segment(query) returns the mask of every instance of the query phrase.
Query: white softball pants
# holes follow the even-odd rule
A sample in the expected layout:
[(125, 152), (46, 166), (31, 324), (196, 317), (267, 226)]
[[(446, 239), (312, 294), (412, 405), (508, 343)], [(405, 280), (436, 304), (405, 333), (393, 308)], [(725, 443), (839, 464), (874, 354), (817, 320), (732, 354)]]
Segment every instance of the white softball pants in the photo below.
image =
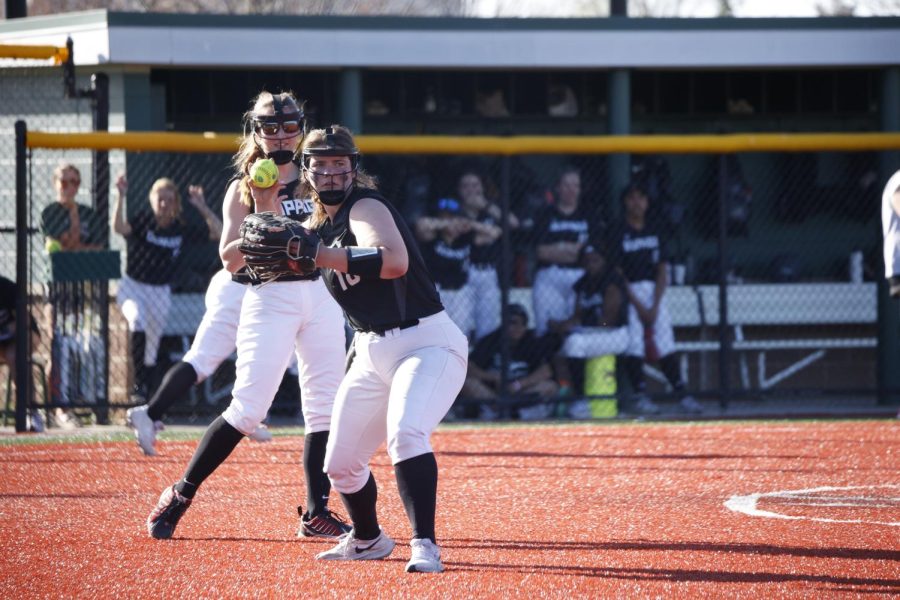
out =
[(611, 354), (624, 354), (629, 346), (630, 335), (628, 325), (616, 328), (600, 327), (587, 327), (578, 329), (569, 334), (564, 341), (562, 352), (564, 356), (572, 358), (589, 358)]
[(474, 300), (474, 330), (476, 339), (480, 339), (498, 328), (501, 321), (501, 292), (499, 284), (497, 270), (493, 267), (473, 267), (469, 271), (469, 282), (468, 287)]
[(145, 346), (144, 363), (146, 367), (156, 365), (158, 352), (165, 323), (171, 303), (171, 289), (169, 285), (152, 285), (136, 281), (124, 274), (120, 281), (116, 297), (116, 301), (121, 310), (131, 332), (145, 332)]
[(539, 269), (535, 275), (532, 290), (535, 321), (533, 325), (538, 336), (546, 333), (549, 320), (564, 320), (570, 318), (574, 312), (575, 304), (575, 296), (572, 287), (584, 275), (584, 270), (580, 268), (565, 268), (554, 265)]
[(442, 303), (449, 317), (460, 329), (466, 335), (470, 334), (474, 328), (475, 320), (475, 299), (469, 283), (458, 289), (445, 289), (438, 285), (436, 286)]
[(205, 296), (206, 310), (188, 352), (183, 356), (182, 361), (190, 364), (197, 374), (197, 383), (201, 382), (213, 374), (220, 364), (233, 353), (236, 347), (236, 341), (242, 303), (246, 291), (250, 286), (234, 282), (231, 277), (231, 273), (223, 268), (212, 277)]
[(311, 281), (275, 282), (247, 288), (241, 308), (237, 337), (236, 379), (230, 405), (222, 414), (226, 421), (242, 433), (249, 434), (259, 426), (269, 409), (291, 358), (292, 351), (296, 350), (302, 406), (306, 434), (329, 430), (335, 395), (344, 373), (345, 344), (343, 315), (337, 304), (330, 295), (321, 279)]
[[(664, 295), (660, 302), (659, 310), (654, 325), (654, 339), (661, 358), (674, 352), (675, 348), (674, 333), (670, 315)], [(629, 304), (628, 313), (629, 345), (624, 354), (643, 358), (645, 354), (644, 335), (644, 327), (633, 304)], [(652, 305), (655, 288), (655, 282), (647, 280), (629, 283), (631, 290), (644, 306), (648, 307)]]
[(355, 337), (356, 356), (338, 391), (325, 458), (325, 469), (335, 489), (342, 493), (359, 492), (370, 476), (369, 461), (381, 444), (387, 440), (387, 451), (393, 464), (431, 452), (430, 436), (452, 405), (463, 384), (467, 367), (468, 341), (445, 311), (421, 320), (419, 325), (408, 329), (388, 331), (383, 337), (372, 333), (357, 333)]

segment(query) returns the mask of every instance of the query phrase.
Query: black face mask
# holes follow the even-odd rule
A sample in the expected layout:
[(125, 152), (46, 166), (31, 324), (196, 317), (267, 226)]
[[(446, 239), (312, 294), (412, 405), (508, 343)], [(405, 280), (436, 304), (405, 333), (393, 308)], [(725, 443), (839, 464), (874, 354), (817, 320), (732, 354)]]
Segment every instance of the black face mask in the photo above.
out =
[(277, 165), (284, 165), (289, 163), (293, 160), (294, 156), (294, 152), (289, 150), (285, 150), (281, 149), (266, 153), (266, 157), (273, 160)]
[(326, 205), (333, 206), (339, 204), (345, 200), (349, 195), (350, 189), (346, 190), (327, 190), (319, 192), (317, 190), (317, 194), (322, 203)]

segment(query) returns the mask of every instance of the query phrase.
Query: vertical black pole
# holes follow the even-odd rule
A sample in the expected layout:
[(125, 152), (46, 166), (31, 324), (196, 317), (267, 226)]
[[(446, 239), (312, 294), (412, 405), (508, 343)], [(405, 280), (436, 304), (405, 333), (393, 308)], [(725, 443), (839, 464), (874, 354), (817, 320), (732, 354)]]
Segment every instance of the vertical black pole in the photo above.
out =
[[(98, 304), (94, 309), (99, 312), (101, 342), (104, 349), (102, 360), (102, 382), (92, 382), (97, 393), (95, 412), (98, 424), (108, 424), (109, 372), (109, 280), (95, 281), (96, 287), (89, 282), (82, 283), (87, 287), (82, 292), (90, 291), (91, 297), (87, 299)], [(104, 249), (109, 247), (109, 196), (110, 180), (109, 151), (94, 150), (93, 157), (94, 207), (102, 225), (100, 241)], [(91, 85), (94, 125), (94, 130), (105, 132), (109, 130), (109, 85), (108, 76), (103, 73), (92, 74)]]
[(16, 432), (23, 432), (27, 430), (27, 410), (30, 403), (32, 383), (30, 373), (30, 311), (28, 305), (29, 275), (29, 251), (28, 236), (29, 226), (27, 198), (27, 172), (26, 168), (27, 152), (26, 147), (27, 127), (24, 121), (18, 120), (15, 124), (15, 152), (16, 158), (15, 173), (16, 195), (16, 337), (15, 345), (16, 359), (15, 371), (16, 375), (16, 394), (15, 427)]
[(6, 19), (22, 18), (27, 17), (27, 0), (6, 0), (5, 4), (6, 12)]
[(727, 164), (726, 157), (723, 153), (719, 158), (718, 199), (718, 245), (719, 325), (718, 330), (720, 347), (719, 356), (719, 373), (720, 403), (723, 410), (728, 407), (730, 392), (729, 369), (731, 354), (728, 326), (728, 261), (727, 226)]
[(511, 284), (510, 266), (512, 262), (509, 223), (510, 200), (511, 158), (508, 154), (501, 158), (501, 178), (500, 182), (501, 200), (501, 224), (502, 230), (500, 263), (498, 273), (500, 280), (501, 298), (501, 367), (500, 398), (504, 397), (509, 382), (507, 376), (510, 357), (510, 348), (506, 325), (508, 312), (509, 289)]

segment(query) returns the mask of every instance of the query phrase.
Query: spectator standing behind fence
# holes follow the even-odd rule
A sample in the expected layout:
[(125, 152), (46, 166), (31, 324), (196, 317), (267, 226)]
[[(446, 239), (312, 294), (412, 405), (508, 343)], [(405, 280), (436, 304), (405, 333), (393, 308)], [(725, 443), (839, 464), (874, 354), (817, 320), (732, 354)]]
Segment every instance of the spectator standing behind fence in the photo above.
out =
[[(580, 262), (585, 274), (574, 284), (572, 292), (575, 298), (575, 309), (570, 319), (549, 322), (550, 335), (558, 337), (557, 347), (561, 346), (559, 353), (554, 359), (554, 367), (562, 389), (571, 382), (573, 388), (580, 391), (584, 389), (584, 368), (586, 359), (607, 355), (623, 355), (629, 346), (629, 331), (627, 325), (628, 302), (625, 282), (620, 273), (612, 268), (601, 246), (588, 243), (581, 251)], [(567, 414), (573, 418), (585, 419), (591, 417), (590, 403), (586, 400), (578, 400), (568, 405)]]
[[(479, 410), (479, 417), (486, 420), (497, 418), (501, 407), (499, 402), (503, 396), (511, 397), (518, 408), (518, 416), (524, 420), (546, 418), (551, 414), (552, 406), (548, 401), (558, 393), (558, 387), (550, 361), (553, 352), (550, 339), (537, 337), (533, 329), (528, 329), (528, 314), (521, 304), (512, 304), (508, 306), (506, 327), (497, 329), (477, 342), (469, 358), (467, 375), (460, 397), (467, 400), (482, 400)], [(502, 339), (505, 334), (509, 340), (509, 357), (506, 389), (501, 389)], [(473, 416), (463, 407), (463, 416)]]
[(436, 203), (433, 216), (423, 216), (415, 222), (416, 235), (421, 243), (422, 256), (429, 271), (433, 276), (441, 301), (452, 321), (469, 337), (474, 329), (474, 314), (476, 301), (469, 286), (471, 248), (475, 230), (481, 226), (464, 214), (460, 202), (453, 198), (441, 198)]
[[(80, 171), (72, 163), (62, 163), (54, 169), (53, 178), (56, 200), (43, 209), (41, 216), (41, 230), (45, 238), (45, 247), (48, 252), (95, 250), (100, 249), (104, 224), (93, 209), (76, 201), (81, 181)], [(53, 403), (66, 405), (76, 399), (71, 397), (70, 372), (73, 368), (68, 353), (70, 347), (77, 347), (71, 329), (79, 325), (84, 326), (83, 317), (85, 298), (81, 287), (73, 284), (51, 282), (48, 286), (49, 310), (47, 317), (52, 333), (50, 359), (48, 366), (48, 377), (52, 391), (51, 395)], [(60, 427), (70, 429), (80, 426), (80, 422), (71, 409), (61, 406), (56, 409), (55, 420)]]
[[(467, 171), (460, 176), (457, 189), (464, 213), (477, 224), (473, 231), (469, 275), (469, 289), (474, 301), (474, 329), (475, 339), (479, 339), (498, 328), (501, 320), (501, 295), (497, 269), (501, 256), (500, 239), (502, 235), (502, 213), (499, 206), (486, 198), (482, 177), (474, 171)], [(512, 230), (519, 228), (519, 220), (510, 212), (506, 225)]]
[[(124, 217), (124, 203), (128, 188), (127, 178), (123, 175), (116, 181), (117, 193), (114, 221), (114, 230), (125, 238), (127, 243), (126, 273), (121, 279), (117, 295), (117, 302), (128, 324), (134, 380), (133, 385), (133, 400), (142, 403), (149, 397), (161, 338), (171, 301), (171, 283), (175, 275), (178, 258), (182, 248), (185, 229), (179, 193), (173, 179), (159, 178), (153, 184), (149, 193), (149, 208), (142, 207), (130, 221)], [(190, 185), (189, 190), (189, 201), (202, 215), (207, 226), (209, 239), (217, 241), (222, 233), (222, 222), (206, 204), (202, 186)]]
[(579, 263), (579, 254), (589, 238), (598, 238), (600, 231), (599, 223), (591, 217), (588, 209), (580, 203), (581, 179), (579, 171), (575, 167), (567, 166), (561, 171), (556, 184), (554, 203), (541, 211), (536, 217), (534, 230), (536, 247), (537, 269), (532, 290), (535, 319), (535, 329), (538, 335), (545, 335), (549, 320), (564, 320), (570, 317), (574, 309), (574, 298), (571, 293), (572, 287), (584, 272)]
[(647, 220), (649, 201), (646, 191), (638, 184), (633, 183), (626, 187), (621, 196), (625, 218), (611, 231), (610, 236), (614, 262), (627, 280), (626, 290), (630, 303), (628, 310), (629, 344), (623, 358), (624, 368), (633, 390), (632, 409), (641, 413), (654, 414), (659, 412), (659, 408), (647, 395), (643, 372), (644, 359), (658, 361), (663, 372), (676, 394), (681, 395), (680, 404), (683, 410), (692, 413), (702, 412), (702, 407), (692, 396), (685, 394), (685, 387), (680, 375), (677, 355), (674, 349), (674, 331), (664, 296), (668, 282), (666, 241), (658, 228)]

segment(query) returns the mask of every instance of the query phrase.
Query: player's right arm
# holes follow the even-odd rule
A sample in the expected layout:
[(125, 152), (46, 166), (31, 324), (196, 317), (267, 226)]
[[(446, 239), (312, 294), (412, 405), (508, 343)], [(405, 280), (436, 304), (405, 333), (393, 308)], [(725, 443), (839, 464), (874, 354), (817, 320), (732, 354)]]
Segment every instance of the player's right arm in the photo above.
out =
[(230, 272), (236, 272), (245, 265), (244, 258), (238, 248), (240, 241), (240, 226), (245, 216), (250, 212), (249, 208), (241, 202), (240, 180), (233, 180), (226, 191), (223, 203), (223, 223), (219, 246), (219, 253), (224, 267)]

